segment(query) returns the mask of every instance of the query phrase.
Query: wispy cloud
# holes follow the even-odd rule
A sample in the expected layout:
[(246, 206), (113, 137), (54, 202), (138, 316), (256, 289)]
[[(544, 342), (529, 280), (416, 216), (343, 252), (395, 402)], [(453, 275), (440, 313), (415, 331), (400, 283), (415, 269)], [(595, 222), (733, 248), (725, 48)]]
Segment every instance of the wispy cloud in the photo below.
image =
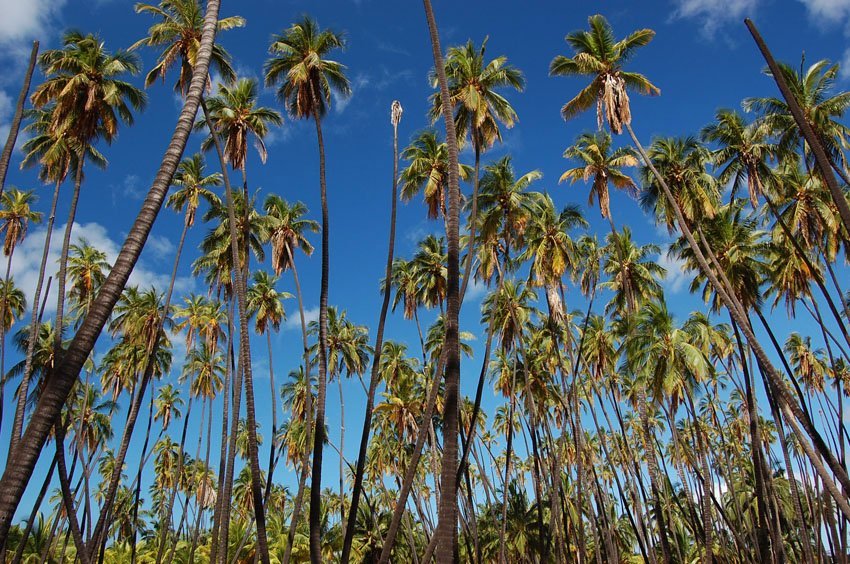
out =
[(672, 19), (686, 19), (695, 21), (700, 27), (703, 35), (708, 38), (713, 38), (720, 29), (727, 23), (740, 20), (744, 17), (753, 15), (759, 4), (760, 0), (674, 0), (675, 9), (672, 14)]
[[(282, 331), (301, 331), (301, 321), (299, 312), (295, 310), (289, 313), (286, 320), (282, 325)], [(308, 325), (312, 321), (317, 321), (319, 317), (319, 307), (314, 307), (305, 310), (305, 320)]]
[(672, 293), (678, 293), (690, 282), (691, 276), (685, 271), (685, 261), (673, 255), (667, 247), (658, 257), (657, 263), (664, 268), (666, 272), (662, 281), (666, 290)]
[[(38, 277), (46, 234), (46, 228), (42, 226), (31, 231), (15, 252), (12, 263), (12, 272), (16, 286), (23, 290), (28, 304), (32, 304)], [(171, 275), (156, 270), (149, 264), (151, 256), (166, 249), (171, 243), (163, 237), (155, 236), (150, 238), (142, 259), (136, 266), (127, 284), (146, 288), (155, 287), (161, 291), (166, 289)], [(106, 253), (108, 262), (113, 264), (121, 248), (121, 242), (112, 237), (103, 225), (93, 222), (84, 224), (74, 223), (72, 231), (72, 243), (76, 243), (83, 239), (96, 248)], [(47, 263), (45, 283), (49, 275), (55, 279), (45, 306), (48, 313), (56, 310), (56, 279), (63, 235), (65, 228), (65, 224), (54, 227)], [(189, 277), (179, 277), (175, 283), (175, 292), (180, 293), (191, 291), (194, 287), (194, 280)], [(168, 256), (173, 254), (173, 247)]]
[(21, 59), (29, 53), (30, 49), (28, 42), (35, 39), (46, 40), (56, 25), (60, 12), (67, 0), (0, 0), (0, 45), (2, 49), (3, 56)]

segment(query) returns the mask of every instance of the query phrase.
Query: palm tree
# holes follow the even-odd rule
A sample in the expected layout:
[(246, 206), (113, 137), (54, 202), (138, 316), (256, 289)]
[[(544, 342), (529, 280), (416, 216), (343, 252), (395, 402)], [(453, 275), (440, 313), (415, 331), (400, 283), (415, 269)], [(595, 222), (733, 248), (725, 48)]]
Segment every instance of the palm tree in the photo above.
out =
[[(307, 207), (299, 201), (291, 205), (274, 193), (267, 197), (264, 206), (272, 254), (272, 266), (278, 276), (287, 269), (292, 270), (298, 304), (301, 325), (303, 365), (306, 380), (311, 380), (307, 324), (302, 292), (294, 257), (294, 249), (298, 246), (308, 257), (312, 254), (313, 248), (306, 236), (307, 231), (318, 232), (318, 224), (314, 221), (303, 218), (307, 213)], [(308, 467), (309, 449), (303, 451), (304, 459), (299, 470), (299, 483), (291, 516), (287, 542), (283, 561), (288, 563), (298, 520), (300, 514)], [(306, 420), (312, 421), (312, 394), (306, 397)], [(305, 430), (306, 440), (310, 441), (312, 434), (312, 425), (305, 425), (301, 428)]]
[[(424, 5), (441, 99), (448, 149), (449, 177), (448, 212), (446, 231), (448, 257), (447, 266), (447, 295), (445, 352), (445, 379), (443, 443), (443, 461), (441, 471), (441, 490), (449, 493), (441, 497), (438, 524), (435, 534), (438, 540), (437, 562), (447, 562), (453, 560), (457, 546), (457, 500), (458, 430), (459, 382), (460, 378), (460, 340), (458, 319), (460, 307), (459, 268), (459, 229), (460, 195), (458, 173), (458, 150), (457, 135), (453, 118), (446, 70), (442, 54), (438, 32), (430, 0), (424, 0)], [(389, 555), (386, 544), (380, 559), (385, 562)], [(391, 546), (393, 538), (388, 534), (387, 544)], [(439, 365), (436, 372), (438, 378), (441, 369)], [(393, 523), (398, 522), (394, 514)]]
[[(3, 282), (3, 294), (0, 300), (0, 311), (3, 317), (0, 323), (0, 375), (5, 374), (5, 340), (6, 331), (12, 324), (16, 316), (13, 312), (16, 306), (22, 305), (21, 301), (17, 299), (17, 304), (8, 304), (7, 300), (13, 297), (13, 291), (14, 286), (10, 278), (12, 261), (16, 247), (25, 239), (30, 222), (37, 223), (41, 220), (42, 214), (31, 209), (31, 205), (35, 202), (36, 198), (34, 191), (22, 191), (16, 188), (11, 188), (0, 195), (0, 233), (4, 233), (3, 254), (8, 257), (6, 272)], [(0, 403), (3, 398), (3, 383), (0, 381)], [(0, 424), (2, 424), (2, 407), (0, 407)]]
[(67, 269), (70, 285), (69, 298), (74, 305), (75, 316), (81, 320), (88, 312), (92, 300), (103, 283), (111, 267), (107, 260), (107, 256), (105, 252), (92, 246), (87, 240), (80, 238), (77, 244), (72, 244), (69, 249), (68, 265)]
[[(448, 154), (446, 142), (440, 142), (436, 131), (430, 129), (420, 132), (402, 153), (401, 158), (410, 163), (401, 173), (401, 198), (408, 201), (421, 191), (427, 208), (427, 214), (430, 219), (436, 219), (441, 216), (446, 217), (446, 194), (448, 187)], [(458, 176), (466, 181), (473, 172), (468, 165), (458, 164)]]
[(375, 393), (381, 379), (381, 368), (385, 363), (383, 355), (385, 346), (383, 338), (386, 319), (389, 308), (391, 291), (389, 282), (392, 272), (394, 257), (398, 192), (398, 128), (404, 110), (398, 100), (394, 100), (391, 106), (390, 119), (393, 129), (393, 169), (390, 214), (390, 226), (387, 261), (385, 271), (385, 282), (382, 288), (383, 298), (374, 347), (374, 355), (365, 411), (364, 420), (355, 472), (348, 522), (345, 527), (341, 562), (348, 564), (351, 547), (357, 522), (359, 503), (362, 487), (372, 419)]
[[(257, 106), (258, 84), (255, 79), (239, 79), (231, 86), (220, 84), (216, 96), (206, 100), (209, 117), (199, 120), (196, 126), (197, 130), (214, 130), (225, 141), (223, 147), (225, 162), (230, 164), (233, 170), (240, 170), (243, 178), (243, 190), (247, 196), (247, 156), (248, 140), (252, 139), (262, 162), (266, 163), (267, 151), (263, 138), (268, 135), (270, 125), (278, 126), (282, 124), (282, 119), (279, 113), (273, 109)], [(208, 149), (214, 144), (210, 136), (204, 143), (203, 148)]]
[[(807, 120), (826, 152), (832, 166), (846, 183), (848, 172), (847, 163), (843, 152), (850, 130), (839, 121), (850, 107), (850, 93), (842, 92), (832, 95), (831, 91), (839, 74), (840, 65), (821, 59), (803, 70), (804, 58), (799, 68), (783, 63), (779, 63), (780, 72)], [(778, 138), (778, 150), (781, 155), (788, 155), (803, 144), (802, 150), (808, 162), (813, 162), (813, 156), (798, 127), (787, 103), (782, 99), (766, 97), (745, 99), (743, 103), (744, 110), (759, 113), (758, 122)], [(773, 75), (768, 69), (765, 74)]]
[(564, 171), (558, 183), (568, 181), (573, 184), (579, 180), (591, 183), (588, 204), (592, 206), (596, 199), (599, 203), (600, 212), (603, 219), (608, 219), (612, 226), (612, 231), (615, 231), (610, 206), (609, 186), (611, 185), (633, 196), (637, 196), (637, 186), (631, 177), (621, 171), (624, 167), (637, 167), (638, 161), (628, 149), (622, 147), (612, 151), (612, 139), (609, 133), (602, 131), (595, 133), (583, 133), (576, 142), (564, 152), (564, 157), (578, 161), (580, 166)]
[[(222, 182), (222, 177), (220, 173), (205, 174), (205, 163), (202, 155), (196, 153), (190, 157), (182, 160), (173, 179), (173, 185), (178, 189), (167, 199), (167, 206), (178, 212), (184, 212), (184, 229), (194, 226), (197, 210), (202, 199), (211, 205), (219, 203), (219, 199), (209, 188), (220, 186)], [(185, 230), (181, 235), (181, 244), (185, 239)], [(179, 256), (182, 244), (177, 247)]]
[(316, 564), (321, 560), (320, 521), (321, 474), (327, 374), (327, 313), (328, 303), (329, 233), (324, 144), (321, 123), (330, 105), (332, 91), (343, 97), (351, 94), (351, 87), (345, 75), (345, 65), (327, 58), (332, 51), (346, 47), (343, 36), (330, 30), (322, 30), (314, 20), (306, 16), (301, 22), (296, 23), (273, 39), (270, 49), (272, 56), (265, 64), (265, 81), (270, 86), (279, 85), (278, 96), (291, 115), (298, 119), (314, 119), (319, 150), (319, 174), (322, 211), (322, 267), (319, 312), (319, 376), (311, 486), (310, 521), (310, 559)]
[(269, 459), (268, 480), (266, 487), (267, 496), (271, 490), (274, 469), (275, 451), (277, 431), (277, 405), (272, 353), (271, 332), (279, 330), (281, 322), (285, 320), (286, 315), (282, 300), (294, 297), (287, 292), (278, 292), (275, 288), (278, 278), (270, 275), (264, 271), (256, 271), (254, 275), (254, 284), (248, 289), (247, 298), (248, 311), (255, 319), (255, 329), (258, 335), (266, 335), (269, 361), (270, 396), (272, 405), (272, 436)]
[[(180, 65), (179, 77), (175, 85), (175, 90), (186, 96), (198, 58), (203, 33), (204, 15), (198, 0), (162, 0), (158, 6), (138, 2), (134, 8), (137, 13), (145, 13), (162, 19), (149, 28), (148, 36), (131, 45), (130, 51), (143, 46), (164, 48), (158, 57), (157, 63), (145, 77), (145, 88), (150, 87), (158, 78), (164, 81), (168, 71), (175, 63)], [(235, 73), (232, 68), (230, 54), (221, 46), (214, 43), (210, 57), (210, 64), (225, 82), (230, 83), (235, 79)], [(233, 16), (217, 20), (217, 32), (245, 26), (245, 19), (239, 16)]]
[(139, 243), (146, 240), (165, 197), (170, 182), (186, 144), (207, 76), (210, 54), (214, 40), (220, 0), (208, 0), (204, 29), (191, 84), (175, 130), (147, 197), (142, 211), (128, 233), (128, 243), (118, 255), (115, 266), (94, 302), (98, 307), (86, 319), (42, 395), (42, 400), (30, 419), (27, 431), (17, 450), (14, 465), (7, 465), (0, 482), (0, 486), (7, 494), (0, 502), (0, 544), (5, 543), (14, 514), (46, 438), (98, 336), (118, 299), (141, 252), (143, 245)]
[[(34, 92), (30, 100), (37, 109), (53, 104), (49, 128), (53, 134), (65, 133), (73, 139), (73, 147), (77, 150), (74, 192), (72, 196), (64, 237), (57, 280), (58, 298), (56, 316), (56, 349), (60, 348), (62, 336), (67, 260), (72, 228), (75, 217), (87, 148), (100, 138), (110, 144), (118, 132), (119, 123), (133, 124), (132, 110), (142, 110), (147, 102), (144, 93), (119, 77), (125, 74), (139, 73), (139, 59), (126, 51), (108, 52), (103, 42), (93, 35), (83, 35), (75, 30), (63, 36), (63, 48), (44, 52), (39, 58), (39, 64), (47, 79)], [(24, 375), (22, 396), (18, 401), (9, 452), (14, 450), (23, 431), (22, 404), (28, 384), (28, 376)]]
[(568, 233), (577, 227), (588, 225), (576, 206), (567, 206), (558, 213), (551, 197), (547, 194), (532, 193), (534, 200), (530, 212), (530, 217), (525, 233), (526, 250), (518, 257), (521, 262), (531, 258), (531, 285), (545, 288), (550, 321), (558, 325), (564, 320), (565, 312), (560, 293), (564, 290), (562, 279), (566, 272), (576, 272), (579, 266), (577, 246)]

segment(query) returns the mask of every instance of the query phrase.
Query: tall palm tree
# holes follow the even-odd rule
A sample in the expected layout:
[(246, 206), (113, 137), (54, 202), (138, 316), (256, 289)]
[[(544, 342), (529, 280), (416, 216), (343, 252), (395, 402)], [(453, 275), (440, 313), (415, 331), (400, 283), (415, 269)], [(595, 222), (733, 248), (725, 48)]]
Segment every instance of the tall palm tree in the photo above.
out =
[(201, 43), (188, 94), (164, 158), (158, 170), (141, 212), (129, 231), (127, 243), (117, 257), (115, 265), (94, 303), (97, 307), (85, 320), (46, 388), (28, 426), (15, 457), (15, 464), (7, 466), (0, 480), (0, 486), (6, 494), (0, 502), (0, 545), (6, 541), (13, 516), (49, 432), (70, 392), (80, 370), (90, 353), (98, 336), (118, 299), (139, 256), (162, 203), (187, 141), (207, 77), (210, 54), (214, 41), (220, 0), (208, 0)]
[(287, 292), (278, 292), (275, 288), (278, 278), (261, 270), (254, 273), (253, 282), (247, 293), (247, 301), (248, 311), (255, 319), (255, 329), (258, 334), (266, 336), (268, 353), (270, 388), (272, 408), (272, 436), (269, 459), (268, 480), (265, 491), (267, 496), (271, 490), (275, 456), (275, 439), (278, 430), (277, 417), (277, 392), (274, 375), (271, 336), (271, 331), (278, 331), (281, 323), (285, 320), (286, 315), (282, 300), (294, 297)]
[[(8, 257), (6, 272), (3, 281), (3, 294), (0, 300), (0, 311), (3, 317), (0, 321), (0, 375), (5, 374), (5, 340), (6, 331), (11, 325), (16, 315), (7, 315), (7, 311), (21, 304), (10, 304), (6, 301), (13, 298), (11, 275), (11, 267), (15, 249), (25, 239), (30, 222), (37, 223), (41, 221), (42, 214), (33, 210), (31, 205), (37, 200), (34, 191), (22, 191), (16, 188), (11, 188), (0, 195), (0, 233), (4, 234), (3, 254)], [(0, 425), (2, 425), (2, 401), (4, 396), (3, 383), (0, 381)]]
[[(304, 218), (307, 213), (307, 207), (299, 201), (291, 205), (280, 197), (271, 193), (265, 200), (264, 205), (272, 255), (271, 260), (273, 269), (278, 276), (287, 269), (292, 271), (299, 311), (302, 339), (302, 364), (306, 380), (311, 380), (307, 322), (300, 282), (294, 258), (294, 248), (298, 248), (309, 257), (314, 250), (307, 238), (307, 231), (317, 232), (320, 226), (315, 221)], [(309, 470), (308, 458), (309, 450), (304, 448), (299, 474), (298, 487), (290, 520), (290, 525), (283, 560), (287, 564), (290, 557), (297, 524), (300, 514), (307, 474)], [(312, 394), (306, 396), (305, 421), (313, 421)], [(305, 439), (309, 442), (312, 437), (313, 426), (305, 424), (302, 428), (305, 432)]]
[[(194, 67), (197, 63), (203, 33), (204, 15), (199, 0), (163, 0), (157, 5), (138, 3), (134, 6), (136, 13), (149, 14), (161, 20), (149, 27), (148, 36), (131, 45), (130, 51), (143, 46), (152, 47), (163, 47), (156, 64), (145, 77), (145, 88), (151, 86), (157, 79), (164, 80), (168, 71), (176, 64), (180, 65), (178, 80), (175, 84), (175, 90), (185, 97), (191, 82)], [(232, 82), (235, 78), (229, 53), (220, 45), (214, 43), (210, 57), (210, 65), (226, 83)], [(217, 23), (217, 31), (224, 31), (245, 26), (245, 19), (239, 16), (232, 16), (220, 19)]]
[[(64, 237), (57, 280), (56, 349), (60, 348), (62, 338), (67, 258), (82, 178), (87, 147), (101, 139), (110, 144), (116, 136), (120, 123), (133, 124), (133, 110), (141, 111), (147, 103), (144, 93), (121, 78), (126, 74), (137, 74), (140, 70), (138, 58), (125, 51), (109, 52), (102, 41), (94, 35), (84, 35), (76, 31), (69, 31), (63, 38), (63, 48), (44, 52), (39, 58), (41, 69), (47, 78), (33, 93), (31, 100), (36, 109), (52, 105), (49, 129), (55, 134), (64, 133), (74, 139), (72, 146), (77, 151), (75, 181)], [(18, 401), (10, 446), (13, 451), (23, 431), (22, 404), (29, 381), (25, 373), (22, 389), (24, 393)]]
[(319, 175), (322, 212), (322, 267), (319, 310), (319, 341), (318, 364), (319, 376), (311, 486), (310, 521), (310, 558), (316, 564), (321, 560), (320, 521), (321, 474), (327, 374), (327, 310), (328, 306), (329, 232), (324, 142), (322, 132), (322, 120), (330, 106), (332, 91), (343, 97), (351, 94), (350, 84), (345, 74), (345, 65), (327, 58), (332, 52), (345, 47), (344, 36), (331, 30), (322, 30), (313, 19), (306, 17), (274, 38), (269, 50), (272, 56), (265, 64), (265, 80), (268, 85), (279, 85), (278, 96), (292, 116), (298, 119), (313, 119), (316, 127), (317, 142), (319, 149)]
[(69, 299), (73, 304), (74, 313), (78, 319), (82, 319), (88, 312), (92, 300), (103, 283), (111, 267), (107, 260), (107, 256), (105, 252), (92, 246), (86, 239), (80, 238), (78, 243), (70, 245), (67, 271), (70, 284)]
[[(448, 494), (443, 495), (440, 502), (438, 525), (435, 534), (440, 542), (436, 554), (438, 563), (453, 561), (457, 546), (457, 497), (458, 435), (458, 421), (460, 362), (459, 312), (460, 308), (459, 267), (459, 229), (460, 195), (458, 173), (458, 150), (457, 135), (453, 118), (446, 70), (442, 54), (438, 32), (430, 0), (423, 1), (429, 32), (440, 95), (448, 149), (449, 176), (448, 213), (446, 224), (448, 284), (447, 295), (445, 348), (446, 354), (443, 442), (443, 461), (441, 471), (441, 489)], [(388, 552), (385, 546), (382, 556), (384, 562)]]
[(348, 563), (358, 515), (359, 503), (362, 487), (371, 426), (375, 394), (380, 380), (380, 370), (385, 363), (382, 355), (385, 347), (383, 339), (386, 318), (389, 308), (391, 289), (389, 284), (394, 260), (398, 190), (398, 129), (403, 113), (402, 105), (397, 99), (391, 104), (390, 121), (393, 128), (393, 165), (390, 214), (390, 226), (387, 261), (385, 271), (385, 283), (382, 288), (383, 298), (376, 334), (369, 387), (367, 393), (367, 399), (358, 455), (355, 471), (348, 522), (345, 527), (341, 560), (344, 564)]
[(595, 133), (583, 133), (573, 145), (564, 151), (564, 157), (578, 161), (579, 166), (565, 171), (558, 181), (574, 183), (580, 180), (591, 183), (588, 204), (593, 205), (594, 199), (598, 201), (601, 216), (612, 224), (612, 231), (615, 231), (610, 206), (609, 186), (611, 185), (633, 196), (637, 195), (638, 188), (633, 179), (622, 171), (623, 168), (637, 166), (638, 161), (628, 149), (622, 147), (612, 151), (612, 139), (609, 133), (602, 131)]

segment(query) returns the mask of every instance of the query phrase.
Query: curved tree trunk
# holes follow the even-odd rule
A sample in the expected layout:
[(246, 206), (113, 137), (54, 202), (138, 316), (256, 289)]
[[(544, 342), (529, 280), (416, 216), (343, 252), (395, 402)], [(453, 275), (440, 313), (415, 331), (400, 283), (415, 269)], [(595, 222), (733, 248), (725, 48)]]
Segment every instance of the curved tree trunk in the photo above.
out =
[(220, 0), (208, 0), (201, 43), (188, 94), (174, 133), (152, 186), (116, 260), (114, 265), (53, 376), (47, 383), (13, 458), (14, 464), (7, 465), (0, 480), (0, 544), (5, 543), (14, 514), (33, 471), (50, 429), (60, 412), (80, 371), (118, 300), (139, 257), (164, 200), (189, 136), (202, 92), (205, 85), (209, 67), (209, 60), (215, 36)]
[(49, 487), (58, 461), (58, 455), (54, 455), (53, 460), (49, 468), (31, 512), (15, 553), (12, 559), (12, 564), (20, 564), (27, 541), (37, 517), (42, 503)]
[(394, 101), (391, 116), (393, 131), (393, 169), (391, 199), (390, 228), (385, 276), (386, 284), (383, 290), (383, 298), (375, 341), (373, 362), (371, 372), (362, 432), (356, 467), (348, 522), (345, 533), (341, 559), (341, 564), (348, 564), (356, 523), (356, 517), (362, 488), (376, 390), (380, 381), (380, 366), (386, 317), (388, 312), (391, 292), (389, 283), (394, 255), (398, 192), (398, 127), (401, 117), (401, 105)]
[[(220, 545), (221, 523), (225, 504), (223, 496), (227, 464), (228, 430), (230, 399), (231, 392), (230, 385), (235, 370), (232, 343), (228, 342), (226, 354), (226, 369), (222, 394), (223, 407), (222, 412), (222, 427), (221, 431), (217, 496), (212, 519), (210, 562), (214, 564), (218, 563), (218, 550)], [(228, 316), (227, 323), (229, 340), (232, 333), (232, 313), (233, 309), (231, 303), (228, 307)]]
[(3, 195), (8, 168), (17, 139), (19, 132), (25, 105), (37, 59), (39, 47), (39, 41), (34, 41), (32, 48), (27, 70), (24, 77), (24, 81), (17, 101), (15, 110), (6, 142), (0, 155), (0, 196)]
[(436, 22), (430, 0), (423, 0), (441, 96), (443, 117), (445, 124), (449, 163), (449, 183), (447, 229), (447, 286), (446, 331), (444, 347), (447, 351), (446, 362), (443, 434), (443, 458), (441, 472), (441, 489), (443, 493), (440, 500), (439, 517), (435, 535), (439, 539), (435, 557), (438, 564), (453, 562), (457, 551), (457, 527), (458, 513), (457, 494), (458, 440), (458, 420), (460, 365), (458, 320), (460, 304), (459, 283), (459, 211), (458, 146), (441, 46)]

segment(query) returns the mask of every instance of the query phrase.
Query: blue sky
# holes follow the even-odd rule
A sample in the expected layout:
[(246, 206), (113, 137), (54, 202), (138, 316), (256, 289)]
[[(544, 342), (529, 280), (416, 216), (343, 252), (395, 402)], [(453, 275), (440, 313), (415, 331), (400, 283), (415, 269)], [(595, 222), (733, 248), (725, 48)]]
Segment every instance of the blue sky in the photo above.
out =
[[(603, 237), (607, 231), (596, 210), (587, 208), (585, 186), (559, 186), (556, 181), (567, 165), (560, 154), (584, 129), (596, 126), (592, 114), (564, 124), (558, 110), (583, 84), (578, 80), (548, 77), (548, 64), (556, 54), (569, 54), (563, 35), (584, 26), (588, 15), (599, 12), (607, 16), (619, 36), (644, 26), (657, 30), (655, 41), (640, 51), (631, 66), (650, 77), (662, 90), (661, 98), (633, 98), (634, 128), (646, 144), (653, 136), (695, 134), (722, 107), (737, 107), (743, 97), (772, 95), (776, 87), (760, 72), (764, 65), (741, 20), (752, 16), (777, 57), (797, 64), (804, 49), (807, 61), (844, 59), (850, 33), (850, 0), (670, 0), (582, 2), (508, 2), (504, 0), (456, 2), (436, 0), (435, 8), (444, 46), (489, 37), (488, 55), (504, 55), (527, 76), (525, 93), (508, 95), (521, 119), (514, 129), (504, 131), (504, 143), (485, 155), (485, 161), (511, 153), (519, 174), (536, 168), (544, 172), (534, 189), (549, 191), (557, 205), (581, 204), (594, 232)], [(239, 76), (260, 77), (270, 39), (307, 11), (323, 25), (346, 32), (349, 47), (336, 57), (347, 66), (354, 96), (336, 104), (325, 120), (330, 216), (331, 258), (330, 303), (346, 309), (352, 320), (375, 328), (380, 304), (378, 285), (385, 261), (391, 164), (390, 102), (398, 98), (406, 109), (400, 128), (401, 145), (426, 125), (427, 73), (433, 64), (421, 5), (370, 0), (316, 2), (265, 0), (237, 3), (224, 0), (221, 15), (243, 15), (248, 27), (223, 33), (219, 41), (232, 53)], [(100, 147), (111, 163), (106, 171), (89, 169), (82, 193), (75, 232), (115, 255), (136, 214), (168, 141), (180, 107), (169, 82), (149, 88), (149, 106), (132, 128), (124, 128), (112, 147)], [(0, 0), (0, 136), (5, 138), (29, 41), (37, 37), (45, 48), (57, 47), (63, 29), (74, 28), (99, 34), (111, 49), (125, 48), (143, 36), (152, 19), (135, 14), (126, 0)], [(305, 202), (318, 220), (318, 162), (313, 125), (289, 120), (269, 137), (269, 162), (263, 166), (254, 151), (249, 155), (248, 176), (251, 189)], [(163, 211), (132, 282), (165, 285), (182, 222), (172, 211)], [(400, 206), (397, 253), (409, 257), (417, 241), (441, 225), (427, 220), (420, 200)], [(628, 197), (615, 193), (611, 202), (617, 224), (631, 226), (637, 241), (663, 243), (665, 237)], [(297, 362), (300, 337), (295, 322), (273, 337), (278, 384)], [(31, 290), (45, 232), (35, 226), (14, 265), (16, 281)], [(347, 457), (355, 458), (364, 401), (359, 382), (346, 382)], [(675, 263), (659, 258), (670, 270), (666, 283), (671, 308), (683, 314), (702, 305), (687, 294), (687, 282)], [(315, 315), (318, 303), (319, 255), (300, 263), (307, 310)], [(473, 287), (462, 316), (462, 328), (480, 334), (478, 306), (484, 290)], [(12, 168), (8, 182), (23, 188), (39, 188), (42, 210), (49, 202), (49, 189), (40, 186), (33, 172)], [(259, 398), (267, 400), (265, 341), (255, 340), (253, 346)], [(414, 328), (397, 314), (388, 321), (387, 337), (414, 342)], [(186, 259), (181, 268), (178, 292), (204, 291), (201, 281), (192, 280)], [(480, 361), (476, 359), (463, 366), (463, 391), (472, 395)], [(337, 441), (338, 411), (335, 387), (330, 389), (328, 404), (331, 440)], [(338, 464), (330, 448), (323, 484), (335, 484)], [(261, 431), (269, 442), (270, 413), (259, 404)], [(190, 233), (188, 248), (195, 248), (207, 228), (200, 224)], [(33, 496), (48, 460), (42, 460), (27, 496)], [(584, 301), (574, 292), (567, 296), (568, 307), (584, 308)], [(145, 73), (155, 60), (156, 52), (142, 49)], [(262, 104), (279, 107), (272, 90), (263, 91)], [(276, 480), (292, 485), (292, 471), (278, 470)], [(298, 321), (295, 300), (286, 303), (292, 322)], [(62, 229), (67, 203), (61, 203), (56, 226)], [(199, 150), (200, 136), (193, 136), (186, 154)], [(144, 417), (137, 426), (135, 448), (140, 448)], [(123, 412), (113, 419), (118, 439)], [(287, 275), (280, 289), (295, 291)], [(490, 394), (484, 407), (492, 409), (498, 401)], [(175, 353), (176, 374), (181, 356)], [(0, 444), (8, 440), (4, 427)]]

